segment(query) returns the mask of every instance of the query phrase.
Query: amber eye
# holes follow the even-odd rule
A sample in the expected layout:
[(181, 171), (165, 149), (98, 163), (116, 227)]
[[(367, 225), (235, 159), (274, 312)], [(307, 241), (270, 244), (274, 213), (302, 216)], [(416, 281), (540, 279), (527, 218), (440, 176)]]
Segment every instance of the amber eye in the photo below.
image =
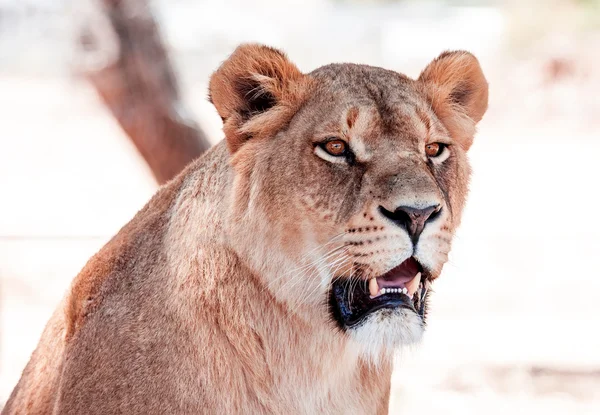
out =
[(333, 156), (342, 156), (346, 155), (347, 149), (347, 145), (344, 141), (339, 139), (335, 139), (327, 142), (323, 144), (322, 148), (328, 153)]
[(432, 143), (425, 146), (425, 151), (427, 156), (430, 157), (437, 157), (441, 155), (446, 145), (441, 143)]

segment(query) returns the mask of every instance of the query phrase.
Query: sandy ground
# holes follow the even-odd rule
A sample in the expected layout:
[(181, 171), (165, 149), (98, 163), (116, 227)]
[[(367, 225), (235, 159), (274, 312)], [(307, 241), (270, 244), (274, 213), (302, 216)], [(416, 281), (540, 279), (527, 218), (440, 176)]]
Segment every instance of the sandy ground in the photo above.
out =
[[(471, 198), (445, 274), (436, 285), (428, 329), (423, 345), (398, 353), (390, 413), (419, 413), (503, 414), (508, 412), (556, 414), (600, 414), (600, 302), (596, 299), (600, 288), (597, 254), (600, 250), (600, 227), (595, 212), (599, 199), (596, 181), (600, 176), (596, 155), (600, 150), (599, 134), (556, 124), (522, 128), (498, 121), (491, 107), (490, 123), (484, 122), (471, 153), (474, 172)], [(1, 285), (0, 402), (6, 399), (35, 346), (44, 325), (72, 278), (95, 251), (140, 209), (156, 189), (144, 163), (86, 85), (64, 79), (43, 79), (0, 76), (0, 198), (0, 281)], [(190, 93), (193, 109), (215, 139), (219, 139), (219, 120), (204, 100), (204, 85)]]

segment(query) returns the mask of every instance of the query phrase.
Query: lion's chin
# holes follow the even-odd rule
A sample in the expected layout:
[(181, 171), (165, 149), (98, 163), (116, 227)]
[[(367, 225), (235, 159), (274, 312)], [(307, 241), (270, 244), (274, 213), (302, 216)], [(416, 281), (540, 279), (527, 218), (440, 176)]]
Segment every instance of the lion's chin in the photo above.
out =
[(361, 354), (367, 360), (376, 364), (386, 358), (391, 358), (395, 350), (402, 346), (410, 345), (420, 342), (424, 331), (424, 323), (421, 317), (413, 311), (405, 308), (396, 308), (394, 309), (382, 309), (370, 314), (360, 325), (346, 330), (350, 337), (356, 342)]

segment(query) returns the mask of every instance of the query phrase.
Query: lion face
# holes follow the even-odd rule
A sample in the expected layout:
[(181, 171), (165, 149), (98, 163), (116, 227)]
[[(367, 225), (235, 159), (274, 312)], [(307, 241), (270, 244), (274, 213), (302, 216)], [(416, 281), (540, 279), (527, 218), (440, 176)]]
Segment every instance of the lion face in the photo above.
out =
[(230, 243), (262, 278), (270, 291), (296, 311), (307, 310), (335, 323), (339, 328), (375, 353), (419, 340), (423, 330), (429, 286), (439, 275), (450, 251), (452, 235), (459, 223), (465, 200), (470, 170), (466, 155), (472, 141), (476, 124), (487, 108), (487, 84), (476, 59), (466, 52), (444, 53), (427, 67), (416, 81), (396, 72), (362, 65), (332, 64), (303, 75), (280, 51), (260, 46), (248, 45), (238, 48), (211, 78), (210, 95), (223, 120), (235, 177), (230, 216)]

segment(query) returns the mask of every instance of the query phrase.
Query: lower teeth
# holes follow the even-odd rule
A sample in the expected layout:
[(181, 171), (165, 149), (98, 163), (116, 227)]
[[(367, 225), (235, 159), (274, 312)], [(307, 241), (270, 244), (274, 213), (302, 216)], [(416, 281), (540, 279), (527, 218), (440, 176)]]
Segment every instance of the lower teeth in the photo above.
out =
[(407, 288), (382, 288), (379, 293), (380, 294), (385, 294), (396, 293), (400, 294), (400, 293), (410, 296), (408, 291)]

